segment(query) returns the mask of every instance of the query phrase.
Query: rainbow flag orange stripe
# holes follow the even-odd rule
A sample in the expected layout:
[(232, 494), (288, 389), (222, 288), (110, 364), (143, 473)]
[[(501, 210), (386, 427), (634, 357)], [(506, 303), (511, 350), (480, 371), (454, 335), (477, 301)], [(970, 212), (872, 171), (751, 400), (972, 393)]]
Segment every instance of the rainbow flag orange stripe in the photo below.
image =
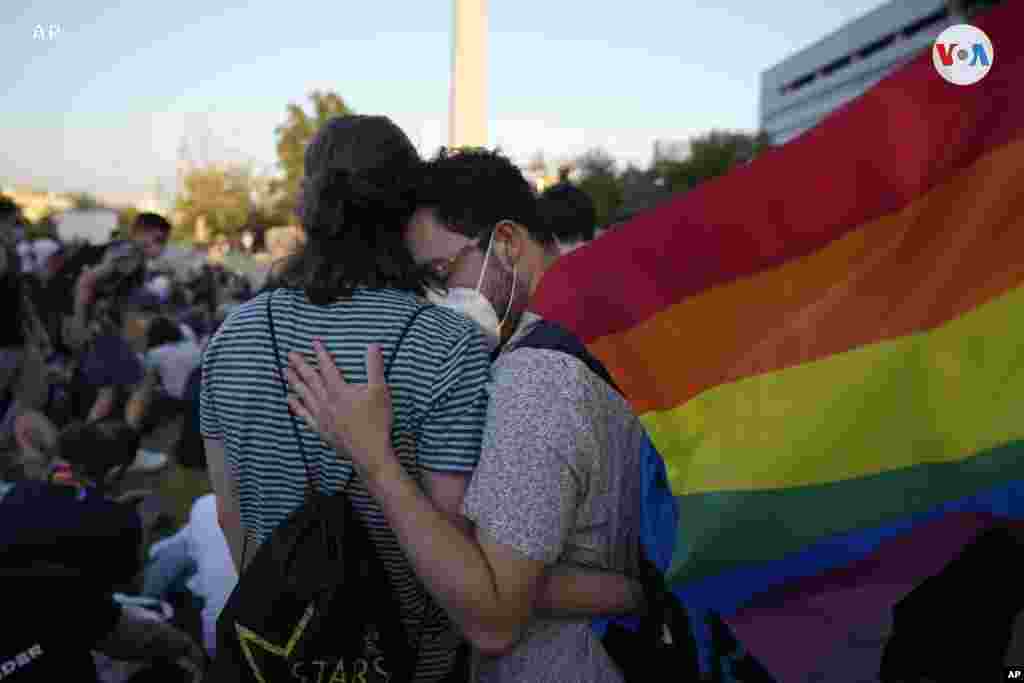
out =
[[(1024, 517), (1024, 505), (1006, 491), (1024, 492), (1024, 425), (1018, 402), (1024, 391), (1024, 93), (1024, 52), (1014, 26), (1024, 26), (1024, 3), (1006, 1), (976, 22), (992, 39), (996, 53), (989, 76), (972, 87), (951, 86), (937, 75), (925, 53), (804, 136), (637, 219), (566, 256), (544, 277), (533, 309), (575, 331), (621, 386), (665, 459), (680, 508), (680, 528), (670, 577), (675, 587), (701, 605), (735, 617), (744, 626), (767, 623), (764, 609), (754, 621), (738, 616), (751, 599), (766, 590), (792, 590), (797, 582), (850, 566), (897, 538), (907, 542), (918, 530), (951, 516)], [(954, 543), (937, 556), (957, 552)]]

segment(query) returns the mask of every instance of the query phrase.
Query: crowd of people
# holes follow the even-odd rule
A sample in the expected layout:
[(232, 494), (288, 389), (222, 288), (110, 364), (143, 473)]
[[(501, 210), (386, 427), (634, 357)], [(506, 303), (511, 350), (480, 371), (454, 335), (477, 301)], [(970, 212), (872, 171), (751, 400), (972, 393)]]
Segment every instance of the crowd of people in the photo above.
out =
[[(172, 228), (163, 216), (140, 213), (126, 237), (100, 245), (26, 239), (27, 222), (15, 202), (0, 196), (0, 296), (6, 323), (0, 327), (0, 562), (8, 611), (23, 615), (14, 638), (0, 646), (0, 678), (18, 681), (91, 680), (120, 683), (131, 670), (142, 680), (188, 680), (206, 669), (209, 656), (201, 625), (188, 626), (155, 616), (168, 598), (177, 602), (185, 592), (172, 585), (161, 587), (153, 574), (166, 573), (167, 559), (149, 547), (158, 530), (143, 509), (150, 492), (130, 489), (133, 474), (160, 468), (170, 459), (190, 468), (206, 467), (198, 420), (201, 351), (224, 318), (252, 293), (241, 277), (209, 264), (182, 275), (160, 260)], [(167, 424), (179, 434), (166, 455), (140, 449), (142, 441)], [(138, 660), (128, 669), (102, 665), (126, 659)], [(204, 547), (203, 562), (215, 551)], [(222, 581), (225, 597), (232, 587)]]
[[(102, 245), (65, 245), (53, 240), (27, 241), (17, 205), (3, 203), (0, 272), (7, 323), (3, 328), (0, 414), (0, 567), (15, 602), (24, 601), (25, 627), (0, 650), (0, 677), (17, 681), (116, 678), (102, 660), (138, 659), (133, 680), (190, 680), (218, 665), (216, 680), (264, 680), (268, 662), (252, 658), (251, 639), (281, 654), (244, 615), (303, 581), (287, 575), (275, 586), (251, 566), (282, 540), (289, 523), (316, 494), (341, 494), (372, 548), (395, 609), (394, 625), (374, 606), (369, 585), (353, 609), (377, 631), (402, 633), (405, 662), (359, 659), (348, 650), (280, 655), (288, 681), (313, 666), (361, 681), (377, 670), (386, 679), (402, 669), (415, 681), (621, 681), (627, 675), (594, 626), (598, 619), (641, 612), (645, 605), (639, 538), (641, 424), (615, 386), (568, 332), (530, 312), (530, 300), (544, 272), (564, 253), (595, 237), (595, 211), (587, 195), (566, 182), (538, 195), (516, 166), (499, 153), (482, 150), (446, 151), (424, 162), (401, 130), (385, 117), (349, 116), (328, 120), (308, 146), (297, 215), (306, 237), (298, 252), (278, 264), (258, 294), (230, 274), (208, 264), (184, 279), (158, 265), (172, 227), (161, 215), (141, 213), (125, 238)], [(126, 480), (147, 465), (140, 446), (153, 429), (178, 421), (181, 433), (167, 456), (178, 465), (206, 469), (213, 493), (196, 499), (187, 524), (157, 543)], [(151, 608), (186, 596), (197, 609), (194, 624), (159, 617)], [(351, 604), (342, 616), (322, 615), (310, 629), (325, 632), (354, 614)], [(301, 635), (314, 612), (281, 627)], [(359, 586), (346, 585), (331, 595), (358, 596)], [(360, 548), (350, 528), (340, 545)], [(283, 607), (267, 619), (290, 619)]]

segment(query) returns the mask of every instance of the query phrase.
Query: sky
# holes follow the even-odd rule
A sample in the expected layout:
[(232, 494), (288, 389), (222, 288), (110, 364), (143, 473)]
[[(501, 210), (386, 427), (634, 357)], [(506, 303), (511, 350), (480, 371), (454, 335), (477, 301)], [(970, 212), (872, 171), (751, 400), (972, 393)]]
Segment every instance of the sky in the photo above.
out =
[[(305, 103), (312, 89), (336, 90), (356, 112), (390, 115), (426, 155), (446, 143), (451, 55), (452, 0), (395, 0), (306, 2), (189, 0), (101, 2), (96, 0), (4, 0), (5, 20), (0, 27), (0, 148), (0, 185), (29, 185), (53, 191), (85, 191), (113, 200), (138, 196), (161, 184), (165, 192), (173, 192), (176, 157), (183, 137), (197, 144), (208, 130), (207, 160), (245, 161), (271, 172), (276, 161), (274, 127), (284, 121), (287, 103)], [(881, 4), (880, 0), (791, 0), (769, 4), (747, 0), (632, 0), (622, 3), (575, 0), (488, 0), (488, 104), (490, 143), (522, 162), (541, 149), (552, 159), (572, 157), (599, 146), (623, 162), (648, 165), (655, 139), (682, 140), (713, 128), (756, 130), (761, 72)]]

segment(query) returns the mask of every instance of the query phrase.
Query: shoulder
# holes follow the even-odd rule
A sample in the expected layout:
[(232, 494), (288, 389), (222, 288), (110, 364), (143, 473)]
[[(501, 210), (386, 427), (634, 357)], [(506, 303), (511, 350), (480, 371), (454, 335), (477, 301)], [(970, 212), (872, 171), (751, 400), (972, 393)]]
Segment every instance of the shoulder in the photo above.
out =
[(422, 326), (421, 335), (425, 331), (436, 338), (443, 341), (443, 346), (456, 354), (467, 354), (474, 355), (478, 353), (489, 357), (489, 353), (482, 333), (474, 322), (470, 320), (465, 316), (443, 307), (431, 304), (421, 313), (420, 318), (426, 324)]
[(107, 260), (122, 259), (140, 259), (144, 258), (144, 252), (141, 246), (135, 242), (130, 240), (120, 240), (109, 243), (100, 248), (100, 252)]
[(581, 361), (564, 352), (544, 349), (524, 348), (515, 348), (499, 356), (492, 367), (496, 395), (507, 394), (520, 399), (535, 399), (541, 404), (548, 404), (581, 398), (589, 382), (590, 371)]
[(475, 324), (465, 316), (440, 306), (428, 303), (411, 293), (394, 290), (362, 290), (353, 297), (356, 306), (363, 310), (356, 314), (361, 318), (368, 314), (386, 316), (390, 321), (399, 320), (402, 327), (411, 321), (402, 344), (423, 350), (433, 356), (442, 353), (448, 358), (470, 356), (490, 360), (483, 336)]

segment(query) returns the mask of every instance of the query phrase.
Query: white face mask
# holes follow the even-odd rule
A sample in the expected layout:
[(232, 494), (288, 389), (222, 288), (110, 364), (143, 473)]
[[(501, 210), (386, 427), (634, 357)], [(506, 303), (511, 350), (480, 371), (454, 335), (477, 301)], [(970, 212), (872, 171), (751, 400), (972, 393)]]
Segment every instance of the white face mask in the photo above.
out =
[(492, 232), (476, 289), (461, 287), (450, 288), (444, 294), (429, 290), (426, 297), (433, 303), (451, 309), (468, 317), (480, 327), (491, 351), (499, 346), (501, 335), (501, 329), (508, 315), (517, 282), (517, 266), (513, 267), (513, 282), (508, 305), (504, 316), (500, 321), (493, 305), (480, 291), (485, 275), (490, 253), (494, 242), (494, 237)]

